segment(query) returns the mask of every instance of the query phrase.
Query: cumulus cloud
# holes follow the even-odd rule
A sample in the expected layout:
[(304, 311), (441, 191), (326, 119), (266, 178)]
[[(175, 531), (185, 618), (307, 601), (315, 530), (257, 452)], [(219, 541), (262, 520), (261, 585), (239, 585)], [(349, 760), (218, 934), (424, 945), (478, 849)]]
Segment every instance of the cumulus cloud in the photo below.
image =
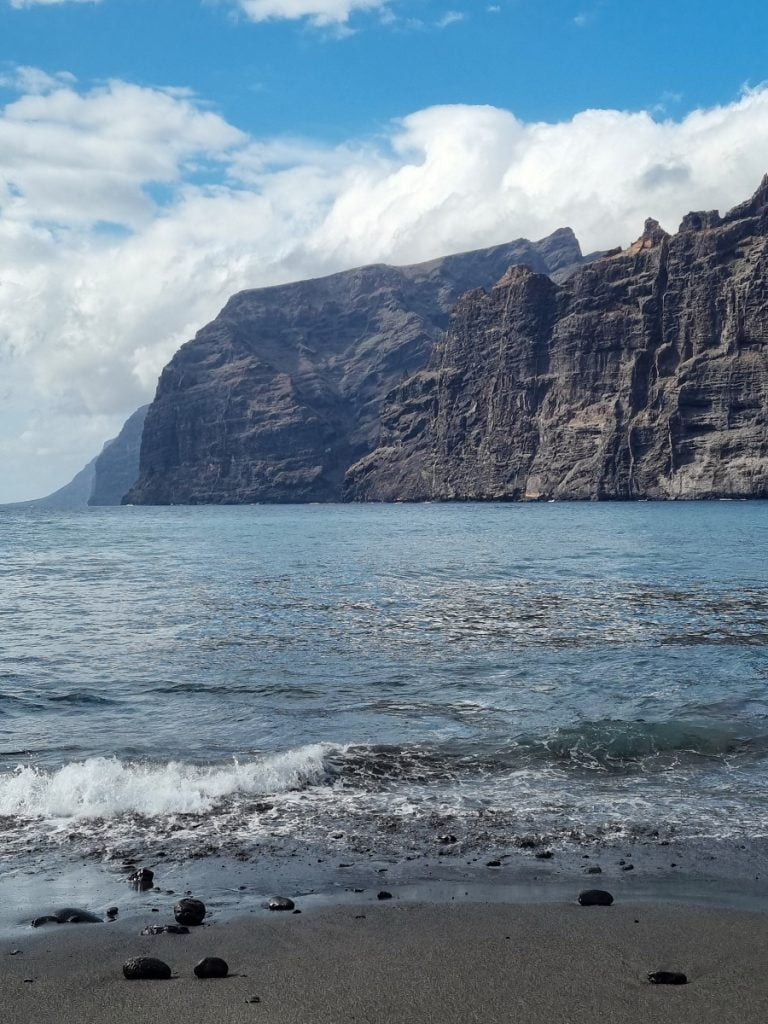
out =
[(683, 119), (658, 121), (648, 113), (590, 109), (560, 123), (525, 123), (509, 111), (492, 107), (444, 106), (413, 112), (379, 137), (330, 146), (306, 139), (258, 139), (247, 136), (182, 90), (146, 89), (122, 81), (82, 90), (72, 80), (53, 78), (0, 110), (0, 386), (4, 409), (0, 431), (0, 501), (29, 496), (63, 483), (153, 390), (158, 372), (178, 346), (215, 314), (233, 291), (328, 273), (372, 261), (410, 262), (524, 236), (540, 237), (560, 226), (572, 225), (587, 250), (626, 244), (639, 235), (645, 216), (654, 215), (671, 231), (691, 208), (727, 208), (751, 194), (768, 166), (768, 87), (751, 90), (729, 105), (692, 112)]

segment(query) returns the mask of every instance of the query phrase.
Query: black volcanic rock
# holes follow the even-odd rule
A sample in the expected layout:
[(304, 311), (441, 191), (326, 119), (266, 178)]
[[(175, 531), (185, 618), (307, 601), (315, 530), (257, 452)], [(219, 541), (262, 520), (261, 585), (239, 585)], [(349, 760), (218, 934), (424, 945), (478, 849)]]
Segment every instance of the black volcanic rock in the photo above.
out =
[(564, 229), (536, 244), (524, 240), (409, 267), (369, 266), (320, 279), (238, 293), (229, 301), (218, 317), (178, 351), (161, 375), (155, 399), (147, 414), (142, 443), (140, 477), (124, 501), (139, 504), (194, 503), (300, 502), (340, 500), (347, 468), (374, 448), (380, 432), (380, 406), (387, 393), (402, 379), (425, 367), (434, 344), (448, 326), (451, 308), (467, 289), (493, 285), (511, 264), (525, 263), (535, 272), (566, 277), (583, 259), (573, 231)]
[(351, 500), (497, 500), (768, 497), (768, 175), (754, 197), (722, 217), (713, 212), (689, 214), (672, 238), (650, 219), (639, 240), (628, 248), (582, 267), (562, 285), (528, 267), (513, 267), (493, 289), (471, 291), (458, 303), (446, 338), (434, 348), (429, 365), (395, 386), (382, 409), (380, 445), (349, 470), (345, 494)]
[(205, 905), (202, 901), (191, 898), (183, 898), (176, 903), (174, 907), (174, 916), (177, 923), (183, 926), (198, 926), (202, 924), (207, 912)]

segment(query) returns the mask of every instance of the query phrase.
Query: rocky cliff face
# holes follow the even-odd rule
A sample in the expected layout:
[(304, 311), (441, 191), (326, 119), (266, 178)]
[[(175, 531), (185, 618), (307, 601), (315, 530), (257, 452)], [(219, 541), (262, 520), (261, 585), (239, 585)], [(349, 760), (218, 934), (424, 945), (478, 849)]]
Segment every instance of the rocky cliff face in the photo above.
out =
[(162, 373), (154, 401), (147, 414), (142, 443), (140, 477), (124, 500), (138, 504), (189, 503), (290, 502), (341, 500), (347, 468), (375, 447), (380, 431), (380, 408), (385, 396), (401, 379), (426, 366), (434, 343), (447, 329), (451, 309), (467, 288), (490, 287), (511, 265), (524, 263), (535, 271), (562, 280), (584, 261), (572, 231), (565, 229), (538, 243), (522, 241), (408, 267), (372, 266), (317, 280), (243, 292), (233, 297), (216, 319), (180, 350)]
[(689, 214), (673, 238), (650, 220), (637, 243), (581, 268), (562, 285), (528, 268), (513, 268), (490, 291), (476, 290), (460, 300), (445, 339), (435, 347), (429, 365), (395, 387), (383, 408), (380, 444), (348, 471), (345, 494), (352, 500), (493, 499), (586, 499), (768, 497), (768, 176), (754, 197), (721, 218), (716, 212)]
[(139, 457), (143, 428), (148, 408), (146, 404), (131, 415), (116, 438), (106, 444), (95, 462), (93, 482), (88, 501), (89, 506), (107, 506), (120, 505), (123, 497), (137, 480), (139, 472)]

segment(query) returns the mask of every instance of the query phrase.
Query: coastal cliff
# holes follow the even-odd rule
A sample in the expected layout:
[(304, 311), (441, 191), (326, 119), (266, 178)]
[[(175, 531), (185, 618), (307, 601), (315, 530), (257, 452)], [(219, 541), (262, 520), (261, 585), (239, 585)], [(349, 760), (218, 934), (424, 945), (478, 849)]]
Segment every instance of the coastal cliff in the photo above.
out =
[(379, 444), (347, 473), (345, 497), (359, 501), (423, 500), (666, 499), (768, 496), (768, 175), (753, 198), (722, 217), (716, 212), (689, 213), (673, 237), (649, 219), (640, 238), (627, 249), (602, 256), (560, 284), (528, 267), (512, 268), (493, 289), (470, 292), (458, 303), (445, 339), (434, 348), (428, 365), (397, 385), (384, 404)]
[(91, 460), (70, 482), (49, 495), (2, 507), (33, 508), (61, 511), (73, 511), (85, 509), (89, 506), (119, 506), (123, 496), (137, 479), (139, 466), (139, 454), (144, 420), (148, 406), (144, 405), (131, 415), (117, 436), (105, 443), (100, 454)]
[(561, 281), (585, 261), (573, 232), (564, 228), (536, 244), (523, 240), (410, 267), (370, 266), (320, 279), (242, 292), (232, 297), (218, 317), (178, 351), (161, 375), (155, 399), (148, 410), (142, 441), (139, 480), (123, 500), (135, 504), (200, 503), (299, 502), (341, 500), (347, 468), (376, 446), (380, 432), (380, 408), (385, 397), (399, 381), (427, 365), (434, 343), (445, 334), (454, 304), (467, 289), (492, 286), (510, 265), (523, 264)]

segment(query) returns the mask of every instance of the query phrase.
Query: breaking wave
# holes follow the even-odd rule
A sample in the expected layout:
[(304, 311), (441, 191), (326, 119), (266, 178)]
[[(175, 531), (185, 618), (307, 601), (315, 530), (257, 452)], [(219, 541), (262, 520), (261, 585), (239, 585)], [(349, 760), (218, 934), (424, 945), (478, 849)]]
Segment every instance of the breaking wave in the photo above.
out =
[(556, 770), (567, 776), (575, 772), (601, 771), (609, 775), (644, 775), (662, 778), (667, 771), (695, 771), (703, 759), (714, 766), (738, 764), (741, 759), (755, 760), (768, 756), (768, 736), (747, 736), (742, 729), (669, 722), (631, 722), (603, 720), (562, 727), (541, 735), (522, 735), (501, 743), (462, 743), (456, 740), (434, 744), (392, 746), (318, 743), (254, 759), (207, 766), (174, 761), (163, 764), (125, 761), (101, 757), (72, 762), (52, 772), (26, 765), (0, 776), (0, 816), (30, 818), (111, 818), (128, 814), (163, 817), (179, 814), (202, 814), (236, 801), (242, 806), (257, 798), (331, 787), (342, 793), (407, 792), (409, 787), (468, 788), (481, 797), (484, 785), (521, 775), (541, 781), (541, 801), (547, 800), (547, 778)]
[(32, 818), (73, 818), (112, 817), (130, 813), (154, 816), (205, 813), (229, 797), (240, 795), (257, 796), (287, 792), (322, 782), (326, 772), (324, 761), (327, 748), (319, 743), (244, 764), (235, 761), (225, 765), (206, 767), (176, 762), (160, 765), (128, 763), (112, 758), (94, 758), (68, 764), (53, 772), (23, 766), (0, 777), (0, 815)]

